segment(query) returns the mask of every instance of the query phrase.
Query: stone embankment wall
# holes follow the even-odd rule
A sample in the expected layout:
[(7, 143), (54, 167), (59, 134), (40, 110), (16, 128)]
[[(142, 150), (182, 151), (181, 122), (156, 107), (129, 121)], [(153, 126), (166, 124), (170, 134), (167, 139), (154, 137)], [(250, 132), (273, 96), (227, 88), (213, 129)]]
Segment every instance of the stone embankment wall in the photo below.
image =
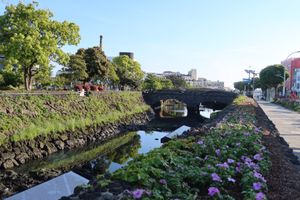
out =
[(119, 93), (107, 93), (100, 95), (93, 95), (89, 97), (80, 97), (76, 95), (62, 95), (18, 96), (10, 96), (0, 97), (0, 133), (1, 137), (0, 154), (0, 168), (12, 168), (23, 164), (31, 160), (45, 157), (57, 151), (74, 148), (94, 142), (98, 142), (106, 140), (124, 131), (135, 130), (141, 125), (150, 120), (153, 116), (148, 107), (144, 102), (140, 93), (134, 92), (121, 92)]

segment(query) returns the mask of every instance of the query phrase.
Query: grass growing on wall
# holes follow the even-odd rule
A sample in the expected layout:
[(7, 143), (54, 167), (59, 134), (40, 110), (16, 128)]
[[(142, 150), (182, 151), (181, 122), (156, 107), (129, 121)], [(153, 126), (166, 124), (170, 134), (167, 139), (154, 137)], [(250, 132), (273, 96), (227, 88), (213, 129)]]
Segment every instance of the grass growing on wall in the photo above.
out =
[(92, 95), (88, 97), (80, 97), (74, 94), (64, 95), (53, 95), (49, 94), (45, 95), (29, 96), (6, 96), (0, 97), (0, 145), (10, 140), (17, 141), (28, 139), (32, 139), (40, 135), (54, 134), (65, 131), (73, 131), (79, 128), (84, 128), (88, 126), (103, 124), (116, 121), (126, 116), (143, 112), (150, 108), (143, 102), (141, 93), (135, 92), (120, 92), (116, 93), (104, 93), (100, 95)]

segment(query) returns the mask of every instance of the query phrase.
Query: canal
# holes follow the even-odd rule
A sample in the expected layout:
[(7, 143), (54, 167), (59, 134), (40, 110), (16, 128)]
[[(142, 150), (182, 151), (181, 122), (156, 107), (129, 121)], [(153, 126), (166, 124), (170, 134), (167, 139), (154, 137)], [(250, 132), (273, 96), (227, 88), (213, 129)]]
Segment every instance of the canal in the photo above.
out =
[[(199, 109), (200, 116), (196, 119), (189, 119), (188, 116), (186, 104), (176, 101), (167, 101), (162, 105), (158, 116), (143, 129), (137, 131), (122, 133), (106, 142), (90, 144), (84, 147), (66, 151), (61, 151), (53, 154), (44, 159), (36, 160), (23, 165), (21, 167), (13, 169), (13, 173), (17, 176), (16, 180), (9, 180), (5, 175), (0, 178), (0, 184), (11, 185), (6, 191), (1, 191), (0, 195), (7, 196), (17, 193), (56, 177), (64, 173), (72, 171), (89, 180), (93, 180), (98, 175), (108, 173), (112, 173), (124, 166), (131, 160), (141, 154), (145, 154), (150, 151), (163, 145), (161, 139), (182, 125), (193, 126), (201, 124), (205, 118), (209, 118), (212, 113), (216, 112), (211, 109), (203, 108)], [(18, 176), (23, 178), (20, 181), (16, 182), (18, 180)], [(6, 170), (3, 174), (7, 174)]]

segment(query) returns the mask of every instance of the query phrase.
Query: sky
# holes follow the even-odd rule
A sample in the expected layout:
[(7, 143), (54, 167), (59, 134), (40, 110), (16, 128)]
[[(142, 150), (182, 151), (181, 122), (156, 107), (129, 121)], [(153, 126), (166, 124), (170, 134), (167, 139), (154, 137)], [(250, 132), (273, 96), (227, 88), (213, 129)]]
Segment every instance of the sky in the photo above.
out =
[[(167, 70), (179, 72), (186, 74), (191, 69), (197, 69), (198, 77), (203, 77), (215, 81), (224, 81), (227, 87), (233, 87), (233, 83), (248, 77), (243, 69), (251, 69), (257, 72), (269, 65), (278, 64), (292, 52), (300, 50), (300, 0), (294, 0), (170, 0), (39, 0), (39, 7), (53, 12), (55, 20), (62, 21), (67, 20), (75, 23), (80, 26), (81, 41), (79, 45), (64, 47), (65, 52), (75, 53), (78, 48), (85, 48), (99, 45), (99, 35), (103, 35), (103, 48), (107, 56), (117, 56), (120, 51), (126, 51), (133, 52), (136, 60), (141, 64), (143, 71), (160, 73)], [(4, 14), (6, 2), (17, 3), (17, 0), (0, 0), (0, 15)]]

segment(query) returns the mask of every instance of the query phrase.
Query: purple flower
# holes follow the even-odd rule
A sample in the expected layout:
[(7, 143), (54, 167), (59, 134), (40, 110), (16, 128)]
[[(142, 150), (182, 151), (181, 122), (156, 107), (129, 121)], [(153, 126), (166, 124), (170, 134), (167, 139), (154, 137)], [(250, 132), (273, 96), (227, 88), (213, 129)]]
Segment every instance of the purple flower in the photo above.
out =
[(262, 180), (263, 182), (267, 182), (266, 181), (262, 175), (263, 174), (261, 174), (254, 170), (254, 172), (253, 176), (258, 179)]
[(236, 167), (236, 172), (241, 172), (241, 167), (239, 166)]
[(204, 144), (203, 140), (199, 140), (197, 143), (197, 144), (202, 145)]
[(220, 156), (220, 152), (221, 154), (220, 149), (216, 149), (215, 152), (217, 156)]
[(245, 164), (252, 162), (253, 161), (249, 158), (247, 156), (244, 160)]
[(208, 195), (210, 196), (214, 196), (216, 194), (220, 193), (219, 189), (215, 187), (209, 187), (208, 191)]
[(208, 155), (207, 154), (204, 158), (204, 160), (207, 160), (208, 159)]
[(245, 136), (249, 136), (251, 134), (249, 132), (245, 132), (244, 135)]
[(253, 189), (256, 190), (260, 190), (262, 186), (263, 185), (259, 182), (255, 182), (257, 183), (253, 183)]
[(235, 144), (237, 145), (235, 146), (239, 146), (238, 147), (242, 144), (239, 142)]
[(260, 192), (256, 194), (256, 200), (264, 200), (265, 198), (265, 197), (264, 193)]
[(255, 126), (255, 130), (254, 130), (256, 133), (260, 131), (260, 129), (256, 127)]
[(254, 157), (255, 160), (259, 161), (263, 159), (261, 155), (262, 154), (255, 154)]
[(219, 174), (213, 173), (211, 175), (213, 181), (221, 182), (222, 181), (220, 177), (217, 175)]
[(265, 151), (266, 149), (266, 147), (264, 146), (259, 150), (261, 151)]
[(159, 183), (160, 181), (160, 184), (165, 185), (167, 184), (167, 181), (164, 179), (160, 179)]
[(227, 159), (227, 161), (230, 165), (231, 164), (235, 162), (233, 159)]
[(134, 199), (140, 199), (142, 196), (145, 190), (143, 189), (137, 189), (133, 191), (132, 194)]
[(229, 168), (229, 166), (226, 162), (222, 164), (218, 164), (215, 166), (227, 169)]
[(210, 169), (213, 167), (209, 164), (208, 166), (207, 164), (207, 168)]
[(230, 182), (231, 182), (235, 183), (236, 181), (236, 180), (230, 177), (229, 177), (226, 179)]

